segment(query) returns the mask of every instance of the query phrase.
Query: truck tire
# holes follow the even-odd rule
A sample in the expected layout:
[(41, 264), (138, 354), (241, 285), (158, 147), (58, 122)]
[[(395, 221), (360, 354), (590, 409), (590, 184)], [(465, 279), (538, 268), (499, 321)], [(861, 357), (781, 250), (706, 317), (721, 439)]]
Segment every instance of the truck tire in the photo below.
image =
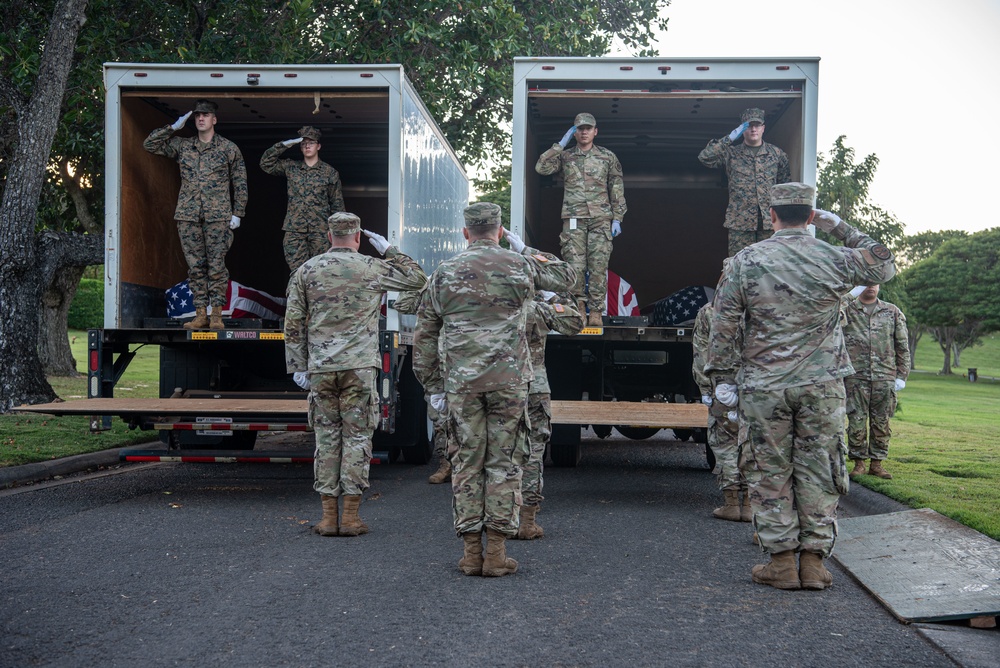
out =
[(651, 437), (660, 431), (660, 428), (654, 427), (637, 427), (633, 426), (617, 425), (615, 428), (620, 434), (632, 440), (644, 440)]
[(579, 464), (581, 457), (581, 448), (580, 443), (570, 444), (550, 444), (549, 449), (552, 466), (559, 467), (575, 467)]

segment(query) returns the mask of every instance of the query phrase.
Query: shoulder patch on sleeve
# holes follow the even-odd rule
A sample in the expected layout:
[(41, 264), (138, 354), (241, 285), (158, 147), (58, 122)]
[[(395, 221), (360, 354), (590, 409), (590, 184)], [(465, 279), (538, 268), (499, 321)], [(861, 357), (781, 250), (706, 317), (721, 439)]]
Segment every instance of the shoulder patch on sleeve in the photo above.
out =
[(556, 303), (553, 307), (556, 312), (559, 313), (563, 313), (565, 309), (564, 308), (562, 304)]
[(870, 249), (872, 254), (881, 261), (885, 261), (891, 258), (892, 254), (886, 246), (878, 244)]
[(550, 260), (545, 255), (538, 253), (540, 254), (536, 254), (532, 255), (532, 257), (540, 262), (547, 262)]

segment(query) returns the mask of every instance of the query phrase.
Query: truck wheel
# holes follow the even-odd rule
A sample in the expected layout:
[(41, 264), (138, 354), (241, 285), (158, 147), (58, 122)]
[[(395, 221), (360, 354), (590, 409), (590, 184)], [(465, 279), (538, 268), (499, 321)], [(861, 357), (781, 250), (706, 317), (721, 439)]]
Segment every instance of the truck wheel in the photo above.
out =
[(673, 429), (674, 434), (676, 439), (683, 442), (689, 440), (694, 434), (695, 430), (691, 429)]
[(556, 467), (576, 467), (580, 461), (581, 457), (581, 447), (579, 443), (571, 444), (550, 444), (549, 449), (552, 465)]
[(708, 466), (709, 471), (714, 470), (716, 463), (716, 459), (714, 453), (709, 445), (706, 442), (705, 446), (706, 458)]
[(632, 440), (644, 440), (651, 437), (660, 431), (660, 428), (652, 427), (638, 427), (632, 426), (618, 425), (614, 428), (622, 435)]

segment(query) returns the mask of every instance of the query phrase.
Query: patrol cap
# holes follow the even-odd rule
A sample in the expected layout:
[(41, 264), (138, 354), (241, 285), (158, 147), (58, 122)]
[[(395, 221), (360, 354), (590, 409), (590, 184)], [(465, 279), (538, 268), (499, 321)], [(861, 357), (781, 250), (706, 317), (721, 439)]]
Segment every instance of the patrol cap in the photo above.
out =
[(311, 126), (304, 126), (298, 130), (298, 135), (304, 139), (312, 140), (316, 142), (320, 142), (321, 136), (321, 131), (318, 129)]
[(501, 221), (501, 207), (496, 204), (488, 202), (477, 202), (465, 208), (463, 212), (466, 227), (470, 227), (494, 225), (499, 225)]
[(196, 113), (209, 113), (216, 114), (218, 107), (217, 103), (204, 99), (196, 100), (193, 112)]
[(595, 118), (592, 114), (588, 113), (581, 113), (576, 116), (574, 121), (574, 125), (578, 127), (581, 126), (589, 126), (596, 127), (597, 123)]
[(765, 123), (765, 114), (763, 110), (759, 108), (750, 108), (743, 111), (741, 115), (741, 122), (751, 123), (754, 122)]
[(807, 184), (798, 182), (785, 183), (773, 185), (771, 189), (770, 206), (796, 205), (803, 205), (814, 206), (815, 200), (815, 188)]
[(361, 230), (360, 219), (357, 215), (347, 212), (337, 212), (328, 217), (328, 225), (330, 233), (335, 236), (345, 236), (357, 233)]

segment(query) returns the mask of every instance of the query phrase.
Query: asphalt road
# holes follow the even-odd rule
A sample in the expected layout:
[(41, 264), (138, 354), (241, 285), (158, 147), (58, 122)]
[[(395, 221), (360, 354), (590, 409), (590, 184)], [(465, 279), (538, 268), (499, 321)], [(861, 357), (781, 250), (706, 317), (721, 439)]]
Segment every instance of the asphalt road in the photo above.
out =
[(952, 666), (956, 664), (914, 628), (898, 622), (833, 562), (834, 587), (824, 592), (781, 591), (751, 583), (750, 567), (765, 560), (752, 544), (749, 525), (711, 519), (710, 512), (721, 498), (705, 466), (702, 445), (667, 440), (667, 433), (644, 442), (588, 442), (577, 469), (548, 468), (541, 522), (547, 537), (534, 542), (508, 542), (508, 553), (521, 562), (517, 575), (494, 579), (462, 576), (456, 565), (463, 548), (451, 528), (449, 487), (426, 484), (431, 466), (375, 465), (361, 513), (373, 532), (358, 538), (321, 538), (309, 530), (321, 514), (308, 465), (131, 465), (118, 473), (0, 492), (0, 666), (458, 666), (846, 666), (869, 665)]

